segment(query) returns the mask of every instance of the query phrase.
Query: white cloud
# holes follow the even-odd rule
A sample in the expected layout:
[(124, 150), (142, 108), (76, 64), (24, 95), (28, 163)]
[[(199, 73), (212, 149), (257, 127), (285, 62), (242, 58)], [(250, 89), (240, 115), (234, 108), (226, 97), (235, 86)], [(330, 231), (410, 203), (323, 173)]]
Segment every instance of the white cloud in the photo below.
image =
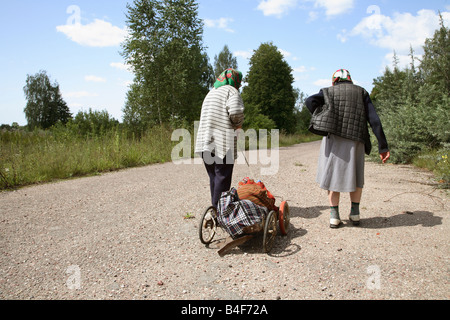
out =
[(223, 18), (223, 17), (216, 20), (208, 19), (204, 19), (204, 20), (206, 27), (222, 29), (228, 32), (234, 33), (234, 30), (230, 28), (229, 28), (228, 24), (233, 22), (234, 20), (231, 18)]
[(282, 49), (278, 49), (278, 51), (285, 57), (283, 58), (287, 58), (291, 56), (292, 54), (289, 52)]
[(245, 59), (250, 59), (252, 57), (253, 53), (252, 49), (247, 51), (237, 51), (233, 52), (233, 55), (237, 57), (241, 57)]
[[(327, 17), (330, 17), (335, 16), (349, 12), (354, 6), (354, 4), (355, 0), (311, 0), (315, 2), (314, 6), (317, 8), (325, 8)], [(311, 12), (310, 15), (310, 19), (314, 19), (317, 17), (317, 13)]]
[(128, 33), (126, 27), (122, 28), (117, 27), (106, 21), (95, 19), (95, 21), (89, 24), (85, 25), (78, 23), (62, 25), (56, 27), (57, 31), (63, 33), (71, 40), (83, 46), (96, 47), (107, 47), (120, 45), (124, 40)]
[(104, 78), (92, 75), (89, 75), (85, 76), (85, 81), (90, 82), (104, 82), (108, 81)]
[(316, 20), (318, 17), (318, 12), (314, 11), (310, 11), (312, 12), (309, 12), (309, 18), (308, 22), (310, 22)]
[(269, 16), (273, 15), (279, 18), (280, 18), (285, 14), (291, 9), (296, 7), (298, 0), (264, 0), (259, 3), (259, 4), (257, 8), (258, 10), (262, 11), (265, 16)]
[(130, 73), (132, 72), (132, 68), (131, 66), (121, 62), (113, 62), (109, 64), (111, 65), (110, 66), (117, 69), (124, 71), (130, 72)]
[(307, 68), (304, 66), (299, 66), (301, 67), (294, 68), (293, 71), (295, 72), (302, 73), (307, 72)]
[(338, 40), (339, 40), (343, 43), (345, 43), (348, 39), (349, 36), (347, 31), (348, 30), (344, 29), (337, 35)]
[[(413, 15), (409, 13), (396, 13), (391, 17), (380, 14), (373, 14), (363, 19), (349, 32), (344, 30), (337, 37), (343, 42), (347, 41), (349, 37), (356, 36), (361, 36), (367, 39), (372, 45), (405, 54), (409, 52), (410, 46), (415, 50), (421, 51), (422, 46), (424, 45), (425, 39), (433, 36), (434, 32), (439, 26), (439, 17), (437, 13), (432, 10), (424, 10), (417, 11), (417, 15)], [(442, 15), (445, 22), (448, 25), (450, 21), (450, 12), (443, 12)]]
[(317, 86), (322, 88), (324, 87), (328, 87), (332, 85), (332, 83), (331, 78), (329, 79), (322, 79), (316, 80), (313, 84)]

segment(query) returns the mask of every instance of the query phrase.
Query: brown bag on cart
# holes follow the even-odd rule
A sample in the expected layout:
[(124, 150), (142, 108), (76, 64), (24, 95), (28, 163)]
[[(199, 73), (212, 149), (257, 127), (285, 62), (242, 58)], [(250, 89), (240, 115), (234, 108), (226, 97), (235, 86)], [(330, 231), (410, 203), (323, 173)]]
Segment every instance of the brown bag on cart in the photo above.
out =
[(258, 205), (263, 206), (269, 209), (269, 211), (273, 210), (277, 212), (279, 208), (275, 206), (275, 199), (273, 195), (268, 191), (264, 184), (260, 181), (256, 182), (248, 177), (239, 182), (237, 192), (240, 200), (249, 200), (253, 202)]

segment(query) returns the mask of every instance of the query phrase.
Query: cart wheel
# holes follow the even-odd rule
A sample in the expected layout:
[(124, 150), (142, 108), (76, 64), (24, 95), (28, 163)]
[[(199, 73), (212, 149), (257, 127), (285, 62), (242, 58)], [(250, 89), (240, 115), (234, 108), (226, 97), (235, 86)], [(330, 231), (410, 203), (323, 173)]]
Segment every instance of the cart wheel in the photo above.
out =
[(274, 242), (277, 232), (277, 217), (275, 211), (271, 211), (268, 215), (265, 224), (263, 239), (263, 249), (265, 253), (266, 253), (270, 252), (273, 246)]
[(290, 222), (290, 217), (289, 206), (287, 202), (288, 201), (283, 201), (280, 206), (279, 211), (279, 219), (280, 231), (283, 236), (286, 236)]
[(206, 209), (200, 220), (199, 227), (199, 235), (200, 241), (204, 244), (210, 244), (213, 239), (216, 232), (217, 226), (217, 221), (216, 223), (217, 215), (217, 211), (215, 207), (211, 206)]

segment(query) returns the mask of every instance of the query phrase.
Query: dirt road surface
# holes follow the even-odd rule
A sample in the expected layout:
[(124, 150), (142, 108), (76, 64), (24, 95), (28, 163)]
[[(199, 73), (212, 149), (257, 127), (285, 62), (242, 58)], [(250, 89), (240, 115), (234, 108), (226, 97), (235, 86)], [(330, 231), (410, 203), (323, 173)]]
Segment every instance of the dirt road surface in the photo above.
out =
[(359, 227), (352, 226), (348, 220), (350, 205), (348, 194), (342, 194), (340, 212), (345, 225), (337, 230), (329, 228), (329, 210), (326, 193), (316, 185), (315, 178), (320, 141), (280, 149), (280, 163), (277, 175), (260, 176), (262, 163), (249, 166), (241, 162), (235, 166), (233, 186), (246, 176), (263, 180), (268, 188), (277, 198), (277, 204), (286, 199), (290, 205), (291, 223), (287, 237), (277, 236), (274, 248), (269, 254), (262, 253), (262, 237), (256, 237), (221, 258), (218, 254), (219, 243), (214, 241), (208, 248), (199, 241), (197, 226), (202, 212), (209, 204), (209, 182), (203, 165), (166, 163), (84, 178), (23, 188), (19, 190), (0, 193), (0, 299), (76, 299), (104, 299), (211, 300), (258, 299), (262, 300), (355, 299), (449, 299), (449, 241), (450, 229), (448, 192), (436, 189), (430, 173), (404, 165), (366, 163), (366, 182), (361, 205), (362, 221)]

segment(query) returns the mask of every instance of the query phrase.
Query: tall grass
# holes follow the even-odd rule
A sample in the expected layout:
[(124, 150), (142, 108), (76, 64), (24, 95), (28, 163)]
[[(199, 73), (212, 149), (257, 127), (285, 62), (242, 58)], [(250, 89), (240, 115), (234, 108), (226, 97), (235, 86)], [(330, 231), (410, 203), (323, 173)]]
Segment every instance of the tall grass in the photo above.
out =
[(127, 137), (127, 134), (119, 130), (112, 130), (101, 135), (82, 137), (63, 130), (45, 131), (38, 130), (29, 132), (19, 130), (10, 132), (6, 131), (1, 132), (0, 139), (0, 189), (12, 188), (31, 184), (94, 174), (131, 167), (169, 161), (171, 156), (172, 145), (170, 131), (162, 126), (147, 131), (139, 139), (132, 137)]
[[(8, 131), (4, 130), (0, 132), (0, 190), (19, 187), (27, 185), (102, 173), (127, 168), (171, 161), (172, 149), (179, 141), (171, 141), (172, 128), (163, 126), (149, 129), (137, 137), (125, 129), (115, 128), (96, 134), (78, 134), (73, 129), (60, 126), (47, 130), (37, 130), (30, 132), (23, 130)], [(290, 135), (280, 134), (279, 147), (317, 140), (317, 136), (311, 135)], [(267, 146), (270, 147), (270, 139)]]
[(432, 150), (424, 151), (415, 156), (412, 162), (415, 166), (429, 170), (433, 172), (437, 182), (439, 188), (448, 189), (450, 188), (450, 160), (448, 157), (450, 153), (449, 147), (437, 150)]
[(320, 140), (324, 137), (312, 134), (280, 134), (279, 145), (280, 147), (284, 147), (291, 146), (297, 144), (315, 141)]

